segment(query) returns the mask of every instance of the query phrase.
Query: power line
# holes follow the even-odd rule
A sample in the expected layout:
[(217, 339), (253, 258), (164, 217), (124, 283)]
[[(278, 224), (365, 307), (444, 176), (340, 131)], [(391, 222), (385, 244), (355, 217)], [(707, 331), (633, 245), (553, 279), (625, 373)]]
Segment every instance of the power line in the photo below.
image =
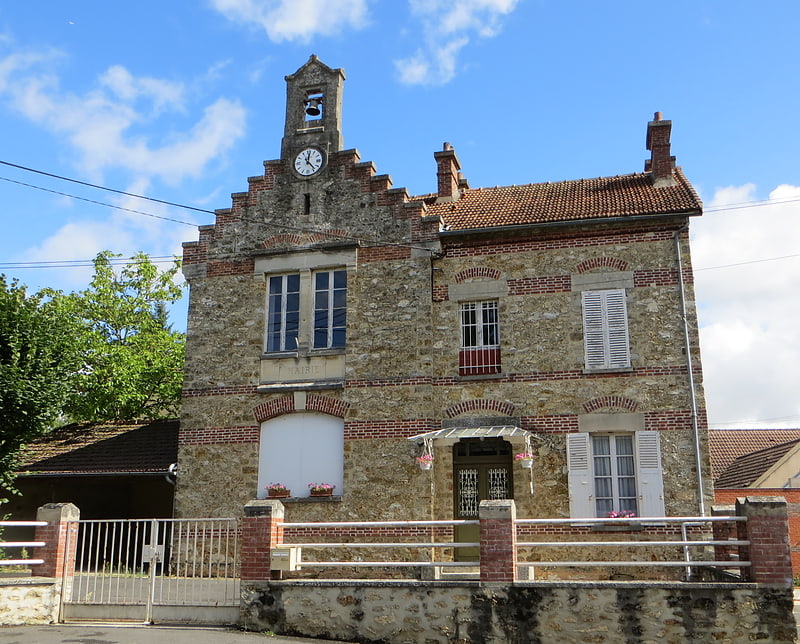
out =
[(106, 191), (151, 201), (163, 204), (210, 214), (216, 214), (208, 210), (186, 205), (132, 193), (94, 184), (54, 174), (20, 165), (0, 160), (0, 164), (30, 172), (57, 179)]

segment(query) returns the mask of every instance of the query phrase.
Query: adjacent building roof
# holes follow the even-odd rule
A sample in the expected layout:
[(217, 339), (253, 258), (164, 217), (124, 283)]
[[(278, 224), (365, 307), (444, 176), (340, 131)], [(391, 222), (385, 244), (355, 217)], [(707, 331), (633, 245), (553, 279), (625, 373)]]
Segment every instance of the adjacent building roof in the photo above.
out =
[(728, 466), (715, 481), (715, 488), (746, 488), (754, 483), (771, 468), (799, 442), (800, 438), (794, 440), (764, 448), (738, 457)]
[(446, 230), (451, 231), (612, 218), (637, 217), (670, 214), (701, 214), (702, 202), (680, 169), (675, 168), (673, 185), (654, 187), (650, 173), (642, 173), (600, 178), (490, 188), (462, 189), (458, 200), (436, 200), (431, 196), (423, 199), (428, 203), (428, 214), (441, 216)]
[(171, 465), (177, 461), (178, 427), (177, 419), (140, 424), (72, 424), (57, 429), (27, 446), (23, 452), (18, 470), (21, 475), (32, 476), (118, 474), (156, 474), (167, 473)]
[(800, 440), (800, 429), (732, 429), (728, 430), (712, 429), (709, 433), (709, 447), (711, 462), (712, 474), (715, 480), (725, 472), (734, 460), (741, 456), (767, 448), (779, 445), (787, 442)]

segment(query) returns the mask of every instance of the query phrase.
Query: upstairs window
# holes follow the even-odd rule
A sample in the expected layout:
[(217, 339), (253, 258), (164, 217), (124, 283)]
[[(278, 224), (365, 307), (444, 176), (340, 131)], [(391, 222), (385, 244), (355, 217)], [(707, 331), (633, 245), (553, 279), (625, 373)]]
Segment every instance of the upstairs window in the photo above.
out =
[(461, 347), (459, 361), (459, 375), (483, 375), (500, 373), (499, 317), (497, 301), (483, 301), (481, 302), (465, 302), (461, 304)]
[(635, 462), (633, 435), (629, 434), (592, 436), (592, 453), (594, 473), (594, 491), (597, 518), (607, 516), (612, 512), (628, 512), (638, 515)]
[(627, 312), (624, 288), (611, 290), (589, 291), (582, 292), (583, 327), (584, 334), (585, 364), (587, 370), (626, 368), (630, 367), (630, 355)]
[(345, 347), (346, 337), (347, 272), (345, 269), (310, 271), (281, 275), (267, 276), (267, 311), (265, 349), (266, 353), (298, 352), (302, 353), (310, 350), (340, 349)]
[(346, 270), (316, 272), (314, 276), (314, 318), (313, 349), (341, 348), (345, 346), (347, 278)]
[(296, 274), (271, 276), (268, 280), (268, 312), (266, 348), (267, 352), (295, 351), (298, 347), (297, 341), (298, 337), (300, 316), (300, 275)]

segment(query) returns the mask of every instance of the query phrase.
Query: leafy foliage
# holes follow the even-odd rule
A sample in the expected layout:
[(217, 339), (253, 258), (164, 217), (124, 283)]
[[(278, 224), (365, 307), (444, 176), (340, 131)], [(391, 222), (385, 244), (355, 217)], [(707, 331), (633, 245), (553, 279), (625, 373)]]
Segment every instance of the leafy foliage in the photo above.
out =
[(50, 429), (60, 416), (73, 388), (81, 362), (79, 325), (69, 314), (66, 300), (60, 293), (47, 290), (31, 295), (16, 281), (7, 282), (5, 275), (0, 275), (0, 489), (11, 492), (15, 459), (21, 446)]
[(169, 270), (160, 271), (143, 252), (134, 256), (131, 262), (116, 273), (111, 260), (117, 256), (105, 250), (94, 259), (95, 274), (88, 290), (67, 296), (73, 316), (81, 321), (85, 329), (82, 339), (84, 363), (76, 383), (76, 390), (64, 409), (73, 420), (93, 422), (113, 420), (131, 421), (173, 417), (177, 415), (181, 389), (185, 342), (184, 334), (172, 330), (167, 320), (166, 305), (181, 298), (181, 288), (173, 281), (180, 267), (177, 261)]

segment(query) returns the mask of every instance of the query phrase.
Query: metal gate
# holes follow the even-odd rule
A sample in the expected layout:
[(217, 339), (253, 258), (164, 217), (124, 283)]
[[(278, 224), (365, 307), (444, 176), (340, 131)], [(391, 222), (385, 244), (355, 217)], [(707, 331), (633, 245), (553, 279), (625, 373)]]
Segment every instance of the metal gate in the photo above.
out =
[(238, 617), (239, 603), (239, 555), (240, 527), (237, 519), (136, 519), (130, 520), (80, 520), (78, 526), (74, 571), (65, 571), (61, 620), (133, 620), (145, 622), (193, 622), (215, 624), (235, 623)]

